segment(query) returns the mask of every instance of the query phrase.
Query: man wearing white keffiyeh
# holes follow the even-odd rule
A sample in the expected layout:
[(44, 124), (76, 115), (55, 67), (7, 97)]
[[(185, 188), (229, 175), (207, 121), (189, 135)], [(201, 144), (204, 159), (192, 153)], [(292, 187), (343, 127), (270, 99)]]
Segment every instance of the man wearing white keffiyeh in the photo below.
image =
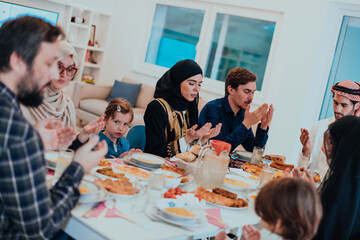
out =
[(324, 119), (315, 123), (309, 132), (307, 129), (301, 129), (301, 133), (300, 140), (303, 146), (301, 152), (299, 153), (298, 166), (307, 168), (313, 171), (319, 171), (320, 178), (323, 179), (329, 167), (324, 153), (323, 140), (324, 133), (330, 124), (345, 116), (352, 115), (359, 117), (360, 115), (360, 84), (350, 80), (346, 80), (338, 83), (332, 86), (331, 90), (333, 94), (333, 101), (334, 117)]

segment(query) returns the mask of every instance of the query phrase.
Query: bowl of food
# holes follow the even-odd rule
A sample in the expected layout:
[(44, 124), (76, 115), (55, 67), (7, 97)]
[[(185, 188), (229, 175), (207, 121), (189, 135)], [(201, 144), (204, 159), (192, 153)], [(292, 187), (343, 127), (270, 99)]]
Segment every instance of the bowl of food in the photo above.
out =
[(99, 186), (93, 182), (83, 179), (80, 184), (79, 186), (79, 190), (81, 195), (80, 194), (80, 199), (84, 200), (92, 198), (94, 198), (94, 194), (95, 195), (99, 194), (101, 190), (100, 186)]
[(181, 200), (175, 199), (160, 199), (156, 202), (155, 207), (159, 210), (161, 215), (166, 218), (170, 219), (174, 221), (181, 221), (190, 222), (195, 221), (195, 220), (204, 216), (204, 210), (200, 208), (193, 206), (193, 205)]

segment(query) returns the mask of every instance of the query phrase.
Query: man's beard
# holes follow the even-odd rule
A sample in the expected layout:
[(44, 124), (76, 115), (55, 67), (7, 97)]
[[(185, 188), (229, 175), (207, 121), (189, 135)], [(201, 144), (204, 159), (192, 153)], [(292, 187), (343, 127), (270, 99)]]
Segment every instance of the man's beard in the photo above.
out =
[[(23, 77), (19, 83), (18, 88), (18, 93), (17, 98), (19, 102), (26, 106), (32, 107), (36, 107), (40, 105), (43, 101), (43, 96), (41, 92), (41, 90), (36, 83), (38, 82), (37, 79), (34, 79), (32, 71), (29, 71), (29, 74), (25, 74), (28, 76)], [(33, 84), (34, 85), (29, 87), (29, 84)]]

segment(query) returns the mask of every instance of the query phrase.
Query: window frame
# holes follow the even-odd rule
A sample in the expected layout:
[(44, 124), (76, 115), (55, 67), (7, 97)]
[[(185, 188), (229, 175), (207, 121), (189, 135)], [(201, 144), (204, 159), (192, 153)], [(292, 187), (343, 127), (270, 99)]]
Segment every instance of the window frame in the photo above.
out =
[[(325, 118), (328, 109), (327, 107), (332, 104), (332, 95), (330, 91), (331, 86), (336, 83), (329, 83), (332, 69), (336, 52), (336, 49), (340, 35), (341, 28), (344, 16), (360, 18), (360, 4), (337, 3), (333, 3), (333, 13), (331, 20), (327, 24), (327, 26), (331, 26), (331, 31), (327, 34), (327, 38), (330, 39), (328, 46), (328, 50), (326, 56), (326, 60), (323, 64), (323, 68), (324, 70), (321, 74), (321, 88), (322, 96), (321, 100), (318, 104), (316, 112), (316, 120), (320, 120)], [(352, 80), (356, 82), (356, 78)]]
[[(257, 91), (255, 95), (254, 102), (255, 104), (263, 102), (266, 97), (269, 87), (271, 76), (271, 70), (275, 60), (275, 54), (278, 44), (283, 14), (279, 12), (269, 10), (244, 7), (233, 5), (227, 5), (216, 3), (178, 0), (174, 0), (170, 2), (165, 0), (152, 0), (151, 6), (146, 23), (148, 23), (144, 32), (144, 36), (136, 58), (133, 71), (153, 77), (158, 78), (169, 69), (149, 63), (145, 63), (146, 54), (149, 41), (151, 34), (153, 20), (155, 15), (156, 5), (161, 4), (169, 6), (195, 9), (204, 11), (204, 16), (198, 43), (196, 47), (196, 53), (195, 60), (201, 67), (205, 71), (206, 66), (210, 50), (215, 23), (217, 14), (225, 14), (256, 19), (275, 22), (276, 25), (270, 49), (266, 67), (261, 91)], [(204, 77), (204, 81), (202, 85), (201, 91), (203, 91), (220, 96), (224, 96), (224, 82), (217, 80)]]

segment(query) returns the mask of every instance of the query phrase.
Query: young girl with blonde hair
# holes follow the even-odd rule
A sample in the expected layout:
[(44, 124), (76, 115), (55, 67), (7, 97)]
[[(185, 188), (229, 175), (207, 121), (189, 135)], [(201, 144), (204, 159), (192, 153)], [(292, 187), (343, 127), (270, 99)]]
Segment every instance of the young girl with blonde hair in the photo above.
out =
[(137, 149), (130, 149), (130, 145), (128, 141), (124, 138), (129, 128), (134, 116), (133, 110), (131, 104), (126, 100), (122, 98), (115, 98), (110, 101), (104, 113), (105, 129), (99, 132), (100, 140), (105, 140), (108, 145), (108, 151), (105, 157), (107, 158), (118, 157), (122, 158), (130, 152), (136, 151), (141, 153), (141, 150)]

